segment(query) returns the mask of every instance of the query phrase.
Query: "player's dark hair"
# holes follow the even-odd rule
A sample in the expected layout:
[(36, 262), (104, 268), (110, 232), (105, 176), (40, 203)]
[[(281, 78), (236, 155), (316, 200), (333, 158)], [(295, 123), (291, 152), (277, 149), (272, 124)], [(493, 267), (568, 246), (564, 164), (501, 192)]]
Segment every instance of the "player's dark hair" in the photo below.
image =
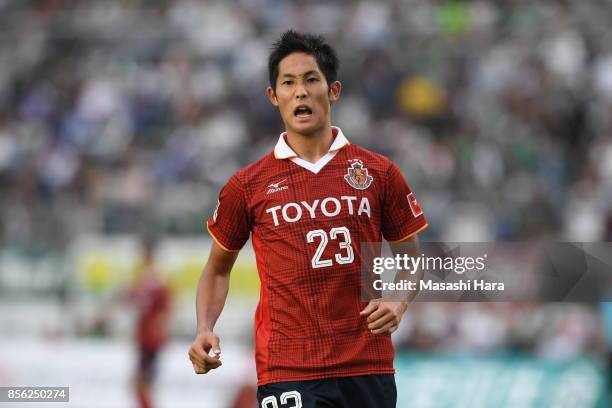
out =
[(269, 56), (268, 65), (270, 86), (275, 90), (279, 71), (279, 65), (282, 59), (294, 52), (302, 52), (314, 56), (319, 68), (325, 76), (328, 86), (332, 83), (337, 80), (337, 74), (339, 66), (339, 60), (334, 50), (330, 45), (326, 43), (324, 37), (311, 34), (299, 33), (293, 30), (287, 30), (273, 46)]

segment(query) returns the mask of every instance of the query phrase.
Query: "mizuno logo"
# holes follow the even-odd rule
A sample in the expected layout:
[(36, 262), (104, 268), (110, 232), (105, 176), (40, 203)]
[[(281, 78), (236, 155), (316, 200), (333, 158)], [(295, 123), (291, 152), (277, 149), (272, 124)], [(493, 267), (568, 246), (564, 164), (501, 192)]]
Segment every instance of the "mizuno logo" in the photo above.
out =
[(275, 192), (284, 190), (288, 190), (288, 186), (282, 186), (280, 185), (288, 179), (284, 179), (276, 183), (271, 183), (268, 187), (267, 194), (275, 193)]
[(285, 179), (282, 180), (276, 183), (272, 183), (267, 187), (272, 188), (279, 188), (279, 185), (285, 181), (287, 180)]

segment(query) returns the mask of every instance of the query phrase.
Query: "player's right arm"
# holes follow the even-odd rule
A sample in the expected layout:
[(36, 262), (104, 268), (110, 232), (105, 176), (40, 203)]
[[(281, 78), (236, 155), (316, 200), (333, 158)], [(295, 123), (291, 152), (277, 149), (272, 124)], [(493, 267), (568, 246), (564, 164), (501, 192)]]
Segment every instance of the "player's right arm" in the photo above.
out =
[[(220, 191), (218, 203), (213, 215), (207, 222), (207, 228), (213, 240), (210, 254), (201, 276), (198, 286), (196, 300), (197, 330), (196, 338), (189, 350), (189, 356), (196, 374), (204, 374), (213, 369), (217, 368), (221, 365), (220, 356), (219, 338), (215, 335), (213, 330), (216, 322), (223, 308), (229, 289), (229, 275), (240, 250), (248, 240), (252, 226), (247, 203), (247, 193), (235, 174)], [(213, 356), (208, 355), (212, 349)]]
[[(213, 242), (209, 257), (200, 278), (197, 290), (196, 302), (197, 330), (196, 337), (189, 350), (188, 354), (196, 374), (205, 374), (212, 369), (221, 367), (220, 355), (221, 351), (218, 338), (213, 331), (216, 322), (223, 309), (228, 292), (230, 272), (238, 255), (238, 251), (229, 251), (220, 246), (217, 242)], [(213, 356), (208, 355), (212, 348)]]

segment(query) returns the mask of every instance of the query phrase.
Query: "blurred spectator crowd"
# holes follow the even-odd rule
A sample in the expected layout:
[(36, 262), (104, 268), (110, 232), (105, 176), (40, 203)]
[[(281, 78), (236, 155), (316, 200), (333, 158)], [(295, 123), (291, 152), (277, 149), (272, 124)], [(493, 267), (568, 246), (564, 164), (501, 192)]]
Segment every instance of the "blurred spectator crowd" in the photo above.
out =
[[(573, 241), (612, 241), (612, 3), (606, 1), (511, 1), (405, 0), (385, 1), (179, 0), (0, 0), (0, 246), (36, 247), (62, 251), (83, 234), (141, 233), (152, 230), (165, 235), (205, 234), (202, 223), (213, 211), (219, 188), (233, 172), (271, 150), (283, 127), (277, 112), (266, 99), (268, 47), (288, 28), (324, 34), (340, 54), (343, 95), (334, 108), (333, 124), (341, 127), (349, 140), (391, 157), (402, 169), (428, 216), (430, 226), (423, 234), (424, 239), (458, 241), (551, 239)], [(543, 356), (570, 357), (587, 352), (602, 352), (602, 329), (594, 308), (581, 305), (449, 304), (413, 304), (397, 337), (397, 344), (415, 350), (486, 352), (502, 349), (532, 352)], [(612, 308), (603, 316), (612, 328)]]
[(426, 238), (456, 241), (477, 241), (549, 238), (577, 241), (612, 240), (612, 28), (612, 5), (605, 1), (333, 1), (232, 0), (228, 1), (175, 0), (40, 0), (1, 0), (0, 9), (0, 243), (61, 248), (81, 233), (112, 234), (150, 229), (169, 234), (203, 234), (202, 221), (210, 214), (220, 187), (234, 171), (270, 150), (283, 127), (277, 113), (265, 97), (268, 49), (281, 32), (289, 28), (323, 34), (339, 50), (344, 94), (334, 108), (334, 124), (341, 127), (350, 140), (391, 157), (401, 166), (431, 221)]
[(493, 353), (503, 350), (510, 352), (533, 354), (546, 359), (561, 360), (570, 359), (584, 354), (600, 356), (606, 352), (608, 346), (604, 337), (602, 322), (595, 314), (593, 309), (585, 305), (555, 303), (544, 304), (528, 303), (415, 303), (410, 306), (410, 312), (405, 315), (402, 325), (395, 339), (396, 346), (410, 350), (427, 350), (435, 352), (467, 354), (482, 354)]

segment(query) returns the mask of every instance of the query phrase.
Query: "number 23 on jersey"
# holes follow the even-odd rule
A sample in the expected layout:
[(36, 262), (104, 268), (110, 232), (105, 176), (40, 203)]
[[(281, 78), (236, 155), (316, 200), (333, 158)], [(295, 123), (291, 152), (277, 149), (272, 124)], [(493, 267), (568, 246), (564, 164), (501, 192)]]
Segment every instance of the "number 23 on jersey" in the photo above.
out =
[(335, 254), (334, 257), (337, 264), (351, 264), (354, 260), (354, 253), (351, 244), (351, 239), (350, 232), (346, 226), (332, 228), (329, 232), (322, 229), (318, 229), (309, 231), (306, 236), (308, 242), (313, 244), (317, 238), (319, 243), (311, 262), (312, 268), (320, 268), (333, 266), (334, 262), (332, 259), (321, 259), (321, 258), (330, 239), (335, 240), (339, 240), (339, 246), (340, 252)]

